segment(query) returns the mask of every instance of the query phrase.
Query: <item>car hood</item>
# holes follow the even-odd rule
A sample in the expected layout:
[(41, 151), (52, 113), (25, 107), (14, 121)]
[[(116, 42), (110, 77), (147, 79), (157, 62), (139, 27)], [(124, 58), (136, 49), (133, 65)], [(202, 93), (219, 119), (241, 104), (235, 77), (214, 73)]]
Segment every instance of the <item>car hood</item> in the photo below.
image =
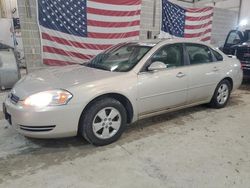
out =
[(29, 74), (18, 81), (14, 87), (11, 92), (16, 95), (22, 100), (31, 95), (32, 94), (43, 91), (54, 89), (67, 89), (71, 87), (84, 84), (98, 80), (112, 77), (120, 75), (122, 73), (115, 72), (111, 72), (79, 65), (72, 65), (74, 66), (56, 67), (50, 68), (42, 70)]

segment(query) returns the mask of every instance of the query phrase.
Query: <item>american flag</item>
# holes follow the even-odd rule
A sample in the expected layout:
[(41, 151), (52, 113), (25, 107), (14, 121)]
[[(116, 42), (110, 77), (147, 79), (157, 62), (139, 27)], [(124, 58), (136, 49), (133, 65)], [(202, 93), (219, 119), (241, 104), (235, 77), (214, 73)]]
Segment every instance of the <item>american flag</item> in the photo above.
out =
[(42, 53), (44, 64), (51, 65), (61, 65), (85, 62), (97, 54), (117, 43), (122, 42), (139, 39), (141, 4), (141, 0), (70, 0), (38, 0), (38, 13), (39, 27), (41, 35)]
[(213, 8), (211, 7), (199, 8), (183, 8), (175, 4), (170, 2), (167, 0), (162, 0), (162, 22), (161, 35), (162, 37), (171, 35), (172, 36), (178, 37), (191, 38), (203, 41), (205, 41), (209, 42), (211, 39), (212, 24), (213, 16)]

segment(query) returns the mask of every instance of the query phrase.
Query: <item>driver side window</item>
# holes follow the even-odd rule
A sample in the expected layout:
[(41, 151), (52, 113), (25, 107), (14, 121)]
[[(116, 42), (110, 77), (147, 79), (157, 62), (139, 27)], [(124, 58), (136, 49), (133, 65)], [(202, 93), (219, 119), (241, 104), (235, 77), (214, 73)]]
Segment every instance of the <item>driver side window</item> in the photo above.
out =
[(158, 50), (153, 56), (151, 60), (151, 63), (158, 61), (162, 62), (168, 67), (166, 68), (174, 67), (178, 67), (183, 65), (183, 48), (182, 44), (173, 44), (171, 45), (167, 45)]
[(230, 33), (227, 40), (226, 44), (230, 45), (234, 45), (240, 43), (241, 40), (239, 34), (235, 31), (234, 31)]

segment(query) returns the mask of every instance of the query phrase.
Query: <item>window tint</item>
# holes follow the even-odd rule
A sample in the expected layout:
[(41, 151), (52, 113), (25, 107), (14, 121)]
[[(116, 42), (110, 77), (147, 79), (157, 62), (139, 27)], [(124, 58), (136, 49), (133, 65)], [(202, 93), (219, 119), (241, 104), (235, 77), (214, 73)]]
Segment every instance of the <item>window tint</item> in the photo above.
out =
[(183, 64), (183, 51), (182, 44), (176, 44), (172, 45), (168, 45), (162, 48), (156, 52), (157, 53), (153, 55), (151, 62), (159, 61), (165, 63), (168, 68), (171, 67), (175, 67), (182, 66)]
[(236, 44), (240, 43), (241, 40), (240, 37), (237, 32), (231, 32), (229, 35), (226, 43), (229, 44)]
[(217, 61), (223, 61), (223, 56), (221, 54), (214, 50), (212, 50), (213, 53), (215, 58), (216, 58)]
[(213, 62), (212, 57), (211, 51), (210, 50), (207, 46), (196, 44), (186, 44), (186, 49), (189, 56), (190, 62), (191, 65), (196, 64), (200, 64)]

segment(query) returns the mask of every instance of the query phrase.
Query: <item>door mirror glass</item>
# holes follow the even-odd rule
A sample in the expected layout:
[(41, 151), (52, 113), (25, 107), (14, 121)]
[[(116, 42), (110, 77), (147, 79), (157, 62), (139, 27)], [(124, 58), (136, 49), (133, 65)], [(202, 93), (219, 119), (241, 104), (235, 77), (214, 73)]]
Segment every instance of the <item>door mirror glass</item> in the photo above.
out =
[(148, 71), (156, 71), (166, 69), (167, 67), (164, 63), (159, 61), (157, 61), (153, 62), (148, 68)]

